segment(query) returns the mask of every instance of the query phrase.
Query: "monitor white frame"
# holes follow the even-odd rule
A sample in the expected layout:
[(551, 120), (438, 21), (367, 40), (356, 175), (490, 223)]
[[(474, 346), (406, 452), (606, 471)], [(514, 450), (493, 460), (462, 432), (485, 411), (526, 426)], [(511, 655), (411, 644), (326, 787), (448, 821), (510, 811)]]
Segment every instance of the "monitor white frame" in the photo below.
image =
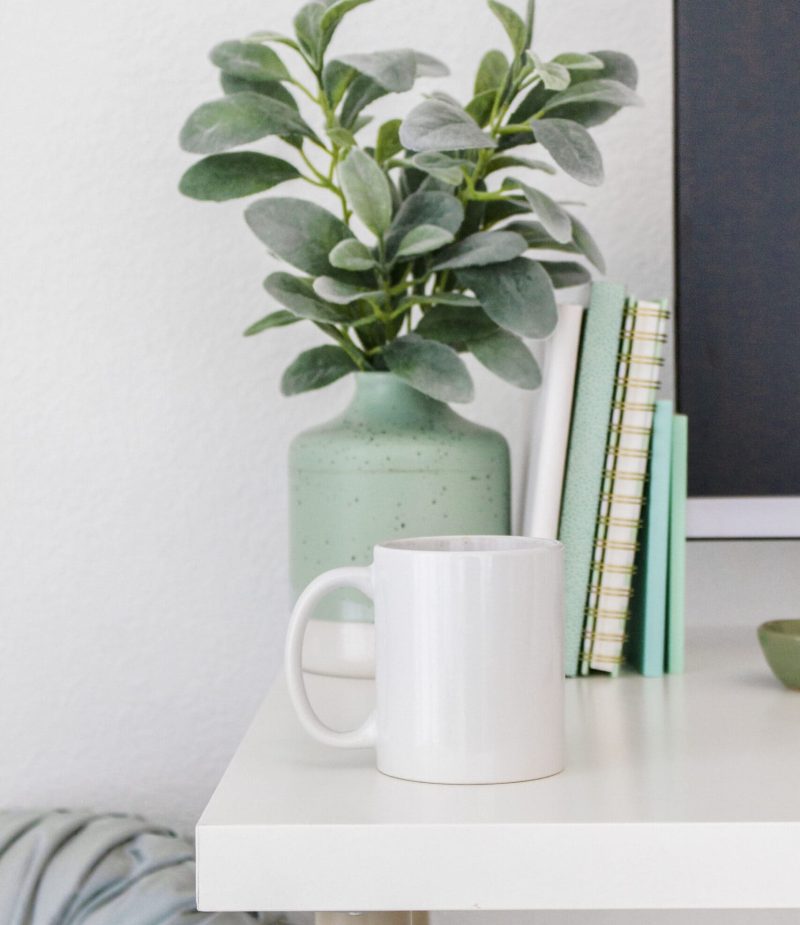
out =
[(690, 498), (687, 507), (687, 537), (691, 539), (790, 539), (800, 539), (800, 496), (771, 497), (732, 497)]

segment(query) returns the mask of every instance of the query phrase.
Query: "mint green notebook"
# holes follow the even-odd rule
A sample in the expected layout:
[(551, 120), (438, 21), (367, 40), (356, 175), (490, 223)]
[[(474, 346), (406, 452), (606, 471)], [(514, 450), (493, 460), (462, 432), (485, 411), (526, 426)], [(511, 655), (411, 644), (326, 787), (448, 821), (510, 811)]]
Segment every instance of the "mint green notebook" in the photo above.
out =
[(565, 673), (572, 678), (577, 675), (580, 655), (598, 512), (606, 454), (606, 443), (617, 368), (617, 358), (626, 290), (619, 284), (597, 283), (592, 288), (592, 295), (585, 323), (578, 368), (560, 525), (559, 537), (565, 547)]
[(640, 549), (637, 555), (627, 655), (628, 661), (643, 675), (655, 678), (664, 674), (667, 612), (672, 440), (673, 422), (673, 402), (669, 400), (657, 401), (654, 417), (646, 496), (645, 516)]
[(675, 415), (673, 419), (673, 437), (670, 505), (670, 523), (667, 632), (666, 637), (666, 672), (671, 673), (683, 673), (685, 665), (685, 587), (686, 565), (686, 518), (688, 459), (688, 418), (684, 415)]

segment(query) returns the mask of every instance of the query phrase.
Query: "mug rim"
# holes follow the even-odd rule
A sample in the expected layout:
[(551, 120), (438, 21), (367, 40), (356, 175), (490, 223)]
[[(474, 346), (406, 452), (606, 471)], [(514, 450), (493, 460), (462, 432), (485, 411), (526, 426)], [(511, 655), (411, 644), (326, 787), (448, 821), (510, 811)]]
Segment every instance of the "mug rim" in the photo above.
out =
[[(546, 538), (528, 537), (518, 535), (460, 534), (458, 535), (441, 535), (405, 538), (386, 541), (376, 544), (375, 550), (384, 550), (392, 552), (439, 555), (519, 555), (538, 551), (563, 549), (563, 545), (560, 541)], [(482, 548), (470, 548), (465, 544), (471, 541), (477, 545), (484, 544)]]

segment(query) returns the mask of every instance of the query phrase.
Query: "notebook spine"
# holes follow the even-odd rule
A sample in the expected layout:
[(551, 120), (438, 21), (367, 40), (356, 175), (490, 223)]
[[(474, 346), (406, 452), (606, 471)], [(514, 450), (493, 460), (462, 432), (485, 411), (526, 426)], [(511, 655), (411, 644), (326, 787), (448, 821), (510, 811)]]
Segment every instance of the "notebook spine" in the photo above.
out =
[(630, 618), (633, 578), (641, 525), (642, 503), (645, 487), (656, 394), (660, 386), (668, 313), (664, 304), (628, 302), (624, 313), (616, 380), (607, 440), (606, 457), (595, 537), (590, 585), (588, 590), (581, 658), (581, 673), (587, 674), (590, 668), (616, 674), (622, 661), (627, 622)]

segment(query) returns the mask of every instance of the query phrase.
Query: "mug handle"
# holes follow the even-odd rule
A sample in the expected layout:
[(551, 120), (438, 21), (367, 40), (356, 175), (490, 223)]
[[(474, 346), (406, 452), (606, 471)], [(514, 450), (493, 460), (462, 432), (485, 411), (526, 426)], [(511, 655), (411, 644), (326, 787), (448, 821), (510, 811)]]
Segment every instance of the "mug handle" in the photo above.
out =
[(326, 745), (344, 748), (358, 748), (374, 746), (376, 742), (376, 714), (374, 710), (361, 726), (352, 731), (338, 732), (325, 725), (316, 714), (310, 702), (304, 681), (302, 665), (302, 651), (305, 629), (317, 602), (328, 593), (341, 588), (354, 588), (373, 599), (372, 567), (345, 567), (331, 570), (317, 577), (307, 586), (298, 599), (293, 610), (288, 627), (285, 649), (285, 672), (290, 698), (302, 726), (309, 735)]

